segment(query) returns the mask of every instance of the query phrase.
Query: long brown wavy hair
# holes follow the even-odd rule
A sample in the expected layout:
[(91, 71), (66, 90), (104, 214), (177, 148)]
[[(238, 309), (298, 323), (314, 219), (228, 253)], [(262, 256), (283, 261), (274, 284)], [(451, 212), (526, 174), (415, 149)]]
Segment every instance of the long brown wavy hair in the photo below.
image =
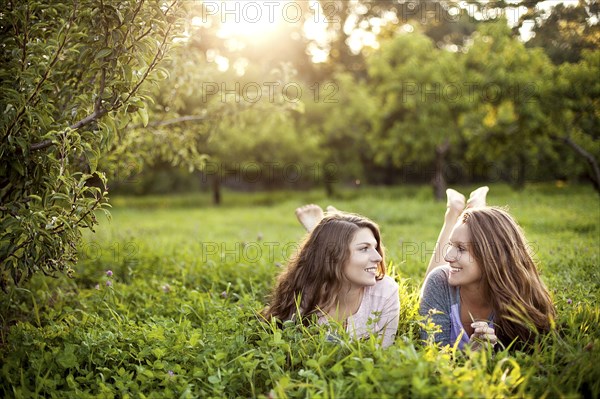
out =
[(485, 299), (491, 303), (495, 314), (494, 321), (496, 332), (500, 341), (505, 345), (515, 342), (515, 346), (520, 347), (532, 342), (536, 335), (548, 332), (551, 328), (556, 313), (547, 289), (541, 280), (523, 231), (513, 218), (503, 209), (492, 207), (465, 210), (462, 220), (470, 229), (472, 245), (472, 254), (482, 270), (482, 277)]
[(294, 318), (300, 310), (299, 316), (305, 324), (311, 315), (315, 314), (320, 316), (323, 310), (335, 307), (347, 280), (344, 273), (344, 267), (350, 257), (350, 243), (359, 229), (366, 228), (370, 229), (377, 243), (377, 250), (382, 259), (377, 266), (377, 280), (383, 279), (385, 272), (384, 248), (381, 242), (379, 227), (369, 219), (358, 215), (340, 212), (325, 216), (307, 237), (296, 254), (290, 261), (284, 271), (279, 275), (274, 289), (269, 298), (269, 305), (263, 310), (262, 315), (268, 320), (274, 318), (283, 321)]

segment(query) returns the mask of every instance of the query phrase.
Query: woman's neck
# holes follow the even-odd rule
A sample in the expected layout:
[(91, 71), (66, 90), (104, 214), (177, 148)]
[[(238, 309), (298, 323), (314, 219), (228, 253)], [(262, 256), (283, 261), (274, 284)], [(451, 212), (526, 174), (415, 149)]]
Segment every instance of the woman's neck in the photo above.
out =
[(355, 311), (357, 311), (363, 296), (364, 291), (364, 287), (356, 287), (346, 290), (342, 291), (342, 294), (338, 298), (338, 303), (348, 308), (356, 308)]
[(358, 287), (356, 288), (344, 289), (339, 294), (335, 309), (328, 311), (329, 315), (339, 322), (344, 322), (349, 317), (356, 313), (360, 307), (364, 292), (364, 287)]
[(461, 286), (459, 291), (461, 303), (474, 317), (485, 318), (492, 312), (492, 304), (487, 299), (481, 286), (473, 287)]

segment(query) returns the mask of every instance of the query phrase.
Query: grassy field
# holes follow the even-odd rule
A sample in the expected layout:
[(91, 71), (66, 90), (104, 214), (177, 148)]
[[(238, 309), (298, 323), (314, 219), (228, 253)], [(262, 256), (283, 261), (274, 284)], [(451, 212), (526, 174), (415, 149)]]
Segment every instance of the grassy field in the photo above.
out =
[[(499, 184), (491, 187), (488, 203), (507, 207), (523, 227), (558, 310), (557, 330), (530, 353), (463, 353), (419, 342), (418, 290), (441, 223), (445, 204), (433, 201), (428, 187), (343, 189), (335, 198), (326, 199), (321, 192), (225, 193), (223, 206), (213, 207), (207, 194), (172, 197), (113, 198), (112, 221), (103, 219), (95, 234), (85, 232), (75, 279), (37, 277), (27, 286), (1, 296), (0, 397), (339, 397), (600, 397), (600, 384), (600, 199), (589, 187), (574, 186), (531, 185), (521, 193)], [(391, 272), (401, 286), (401, 323), (395, 345), (382, 351), (373, 341), (328, 343), (323, 330), (290, 325), (281, 330), (259, 321), (256, 314), (262, 307), (273, 280), (304, 235), (292, 211), (308, 201), (370, 216), (381, 226)], [(458, 187), (466, 193), (475, 187)]]

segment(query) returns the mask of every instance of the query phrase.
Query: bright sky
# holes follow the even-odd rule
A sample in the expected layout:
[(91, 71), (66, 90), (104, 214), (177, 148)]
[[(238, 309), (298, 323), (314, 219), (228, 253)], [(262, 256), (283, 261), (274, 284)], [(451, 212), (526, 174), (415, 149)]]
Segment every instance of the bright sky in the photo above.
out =
[[(327, 23), (333, 21), (334, 10), (327, 7), (323, 8), (317, 0), (308, 0), (309, 16), (302, 14), (308, 12), (299, 6), (297, 0), (204, 0), (206, 13), (202, 16), (193, 17), (192, 25), (199, 26), (210, 23), (210, 16), (220, 17), (221, 27), (218, 34), (230, 49), (235, 50), (236, 46), (244, 46), (240, 38), (251, 36), (253, 40), (258, 40), (278, 34), (278, 29), (286, 23), (295, 23), (305, 20), (304, 29), (306, 36), (314, 42), (309, 49), (312, 56), (313, 62), (324, 62), (328, 57), (327, 44)], [(348, 44), (353, 52), (358, 52), (365, 46), (377, 48), (378, 44), (376, 37), (383, 25), (390, 23), (398, 23), (397, 17), (392, 12), (382, 18), (374, 18), (370, 20), (371, 30), (367, 29), (369, 24), (365, 21), (358, 29), (353, 29), (357, 22), (357, 18), (348, 18), (344, 30), (350, 34)], [(514, 25), (526, 10), (525, 6), (505, 9), (505, 14), (510, 25)], [(540, 9), (548, 10), (553, 6), (561, 2), (570, 5), (577, 4), (578, 0), (546, 0), (539, 4)], [(215, 54), (212, 61), (216, 62), (220, 69), (225, 70), (230, 67), (228, 59)], [(532, 24), (527, 24), (520, 29), (522, 39), (526, 41), (531, 38)], [(475, 18), (496, 17), (488, 10), (487, 15), (479, 13), (469, 13)], [(399, 24), (401, 29), (411, 32), (414, 28), (406, 24)], [(449, 4), (458, 4), (462, 7), (468, 6), (466, 2), (454, 1)]]
[[(321, 48), (326, 46), (328, 16), (334, 10), (323, 10), (317, 0), (308, 0), (309, 16), (305, 15), (307, 11), (299, 6), (297, 1), (291, 0), (238, 0), (221, 1), (204, 1), (207, 13), (203, 16), (197, 16), (193, 18), (192, 25), (201, 26), (210, 22), (209, 16), (220, 16), (221, 27), (218, 32), (218, 36), (224, 40), (227, 47), (234, 50), (236, 45), (244, 45), (236, 38), (251, 36), (255, 40), (278, 34), (278, 28), (287, 23), (296, 23), (304, 20), (304, 32), (307, 37), (316, 43), (309, 48), (314, 62), (324, 62), (327, 58), (328, 53)], [(215, 56), (214, 60), (221, 70), (226, 70), (229, 66), (228, 60), (223, 57)]]
[[(561, 2), (567, 6), (572, 5), (577, 5), (579, 0), (546, 0), (538, 4), (538, 8), (547, 11), (549, 11), (552, 7)], [(506, 14), (508, 21), (509, 25), (513, 26), (517, 22), (520, 15), (526, 11), (525, 6), (520, 8), (514, 8)], [(521, 36), (522, 40), (526, 41), (532, 38), (532, 34), (533, 22), (528, 20), (522, 27), (519, 31)]]

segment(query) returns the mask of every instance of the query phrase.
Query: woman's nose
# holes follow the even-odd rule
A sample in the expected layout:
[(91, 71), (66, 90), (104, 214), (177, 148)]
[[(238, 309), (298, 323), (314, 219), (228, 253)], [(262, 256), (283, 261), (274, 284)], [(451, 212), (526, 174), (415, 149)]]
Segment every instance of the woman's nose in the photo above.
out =
[(374, 252), (372, 257), (372, 261), (377, 263), (381, 261), (383, 259), (377, 250), (372, 251)]
[(456, 252), (451, 246), (446, 252), (444, 258), (445, 261), (450, 263), (456, 260)]

